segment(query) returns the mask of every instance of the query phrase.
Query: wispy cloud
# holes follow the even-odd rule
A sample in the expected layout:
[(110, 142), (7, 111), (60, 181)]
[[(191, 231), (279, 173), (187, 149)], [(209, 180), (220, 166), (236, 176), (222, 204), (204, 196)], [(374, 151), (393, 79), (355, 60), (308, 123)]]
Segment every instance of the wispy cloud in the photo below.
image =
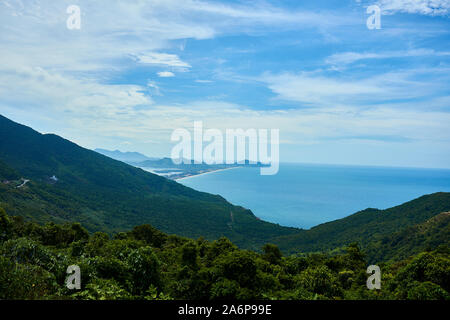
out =
[[(438, 68), (410, 69), (402, 71), (387, 72), (370, 76), (357, 74), (350, 76), (345, 76), (338, 74), (327, 74), (320, 70), (316, 72), (311, 72), (272, 74), (265, 74), (260, 78), (276, 95), (279, 99), (300, 102), (303, 106), (326, 107), (343, 105), (350, 106), (362, 106), (391, 102), (396, 100), (427, 99), (434, 98), (438, 95), (445, 95), (447, 88), (445, 84), (449, 81), (448, 68)], [(433, 75), (432, 79), (421, 78), (423, 75)]]
[(157, 75), (160, 77), (166, 78), (173, 77), (176, 75), (172, 72), (168, 71), (160, 71), (162, 72), (158, 72)]
[(372, 95), (380, 95), (384, 90), (374, 83), (369, 81), (348, 81), (330, 78), (323, 76), (313, 75), (306, 73), (295, 74), (289, 73), (275, 75), (266, 75), (264, 79), (267, 83), (269, 88), (281, 98), (285, 100), (296, 101), (309, 105), (326, 105), (332, 103), (340, 103), (363, 96)]
[[(73, 4), (71, 0), (56, 1), (36, 0), (25, 3), (18, 0), (0, 1), (0, 42), (2, 46), (2, 56), (0, 60), (0, 71), (1, 91), (8, 94), (0, 98), (0, 102), (18, 103), (27, 101), (31, 104), (41, 100), (41, 107), (55, 105), (76, 110), (76, 103), (100, 107), (107, 105), (134, 105), (153, 102), (144, 93), (149, 87), (132, 85), (117, 86), (109, 84), (109, 74), (122, 72), (131, 67), (168, 67), (180, 71), (191, 70), (192, 65), (179, 56), (183, 53), (174, 53), (178, 45), (172, 41), (191, 39), (209, 39), (226, 32), (247, 32), (271, 25), (281, 30), (288, 26), (294, 29), (321, 27), (343, 23), (346, 19), (329, 14), (279, 8), (274, 7), (264, 2), (232, 5), (223, 3), (191, 0), (163, 0), (126, 2), (101, 0), (97, 1), (77, 1), (81, 9), (82, 29), (74, 31), (66, 28), (67, 6)], [(171, 71), (159, 71), (159, 76), (169, 76)], [(40, 73), (47, 80), (43, 81), (35, 75)], [(51, 82), (50, 76), (60, 81)], [(11, 85), (19, 83), (27, 85)], [(12, 97), (18, 97), (15, 102)]]
[(80, 79), (67, 75), (63, 76), (57, 73), (53, 73), (38, 67), (31, 67), (24, 66), (20, 67), (3, 68), (0, 80), (0, 99), (3, 104), (17, 105), (30, 110), (47, 110), (53, 113), (57, 112), (82, 115), (88, 113), (99, 116), (109, 116), (129, 110), (138, 105), (150, 105), (154, 102), (146, 93), (146, 89), (136, 85), (105, 85), (89, 79)]
[(151, 80), (150, 80), (147, 82), (147, 86), (153, 95), (161, 95), (160, 87), (156, 84), (157, 83)]
[(376, 3), (380, 6), (383, 14), (393, 14), (397, 12), (426, 15), (436, 16), (441, 15), (448, 15), (450, 11), (450, 0), (381, 0)]
[(213, 83), (213, 81), (211, 80), (206, 80), (199, 79), (195, 80), (195, 82), (200, 83)]
[(433, 56), (450, 56), (450, 52), (438, 52), (432, 49), (412, 49), (414, 50), (401, 51), (379, 52), (366, 52), (362, 53), (356, 52), (349, 52), (337, 53), (332, 55), (326, 59), (326, 63), (335, 65), (346, 64), (350, 64), (356, 62), (360, 60), (377, 59), (402, 58), (410, 57)]
[(153, 52), (151, 53), (141, 54), (136, 56), (135, 58), (138, 63), (145, 64), (158, 65), (174, 67), (186, 68), (190, 68), (191, 66), (190, 64), (180, 60), (178, 56), (174, 54), (160, 53)]

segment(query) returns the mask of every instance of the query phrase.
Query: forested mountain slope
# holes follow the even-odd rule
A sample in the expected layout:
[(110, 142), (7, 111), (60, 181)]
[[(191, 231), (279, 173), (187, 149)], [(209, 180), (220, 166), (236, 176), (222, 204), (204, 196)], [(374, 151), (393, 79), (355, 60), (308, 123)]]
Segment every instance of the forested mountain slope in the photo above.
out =
[[(423, 196), (398, 206), (384, 210), (372, 209), (366, 209), (344, 218), (319, 225), (308, 230), (301, 230), (296, 235), (283, 236), (274, 240), (274, 243), (278, 244), (283, 251), (293, 253), (298, 252), (325, 251), (334, 249), (348, 244), (352, 242), (357, 242), (361, 244), (363, 248), (367, 247), (369, 243), (376, 241), (387, 241), (385, 236), (393, 236), (392, 234), (400, 232), (411, 232), (409, 231), (403, 231), (418, 224), (424, 223), (431, 218), (439, 214), (450, 210), (450, 193), (441, 192)], [(385, 256), (380, 253), (380, 258)], [(379, 250), (386, 250), (389, 248), (381, 249)]]
[(295, 233), (298, 229), (281, 227), (277, 225), (258, 220), (249, 210), (230, 204), (220, 196), (196, 191), (175, 182), (115, 160), (79, 146), (54, 134), (41, 134), (28, 127), (16, 123), (0, 115), (0, 174), (3, 181), (21, 177), (30, 181), (23, 188), (16, 188), (20, 181), (15, 183), (0, 183), (0, 203), (11, 213), (34, 219), (42, 223), (47, 221), (66, 222), (80, 222), (91, 231), (105, 231), (110, 233), (128, 229), (140, 224), (150, 223), (162, 231), (195, 238), (201, 236), (211, 239), (227, 236), (238, 244), (248, 247), (258, 247), (270, 237)]

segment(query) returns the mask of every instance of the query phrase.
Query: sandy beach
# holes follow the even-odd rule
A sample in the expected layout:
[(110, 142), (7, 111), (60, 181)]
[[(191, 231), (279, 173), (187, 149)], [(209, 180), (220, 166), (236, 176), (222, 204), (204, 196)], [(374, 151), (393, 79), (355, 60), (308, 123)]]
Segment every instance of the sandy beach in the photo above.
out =
[(222, 169), (212, 170), (205, 172), (204, 172), (197, 174), (193, 174), (183, 177), (174, 179), (172, 180), (177, 181), (181, 180), (186, 179), (197, 176), (208, 174), (221, 171), (229, 170), (231, 169), (242, 168), (241, 166), (237, 166), (237, 167), (226, 168)]

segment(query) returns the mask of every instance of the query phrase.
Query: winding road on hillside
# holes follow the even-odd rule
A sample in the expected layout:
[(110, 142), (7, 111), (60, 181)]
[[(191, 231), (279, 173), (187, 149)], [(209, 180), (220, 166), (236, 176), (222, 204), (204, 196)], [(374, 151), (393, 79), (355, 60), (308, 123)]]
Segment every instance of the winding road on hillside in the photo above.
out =
[(23, 182), (21, 185), (17, 186), (17, 188), (21, 188), (27, 184), (30, 180), (26, 179), (23, 179), (22, 178)]

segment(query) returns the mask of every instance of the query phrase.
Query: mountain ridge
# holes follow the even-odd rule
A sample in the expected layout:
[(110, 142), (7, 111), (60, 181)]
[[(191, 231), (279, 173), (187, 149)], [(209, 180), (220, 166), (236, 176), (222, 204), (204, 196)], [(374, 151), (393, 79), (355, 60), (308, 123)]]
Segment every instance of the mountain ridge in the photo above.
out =
[(137, 152), (123, 152), (119, 150), (110, 150), (99, 148), (95, 148), (94, 151), (101, 154), (109, 157), (116, 160), (128, 163), (131, 162), (140, 162), (149, 160), (152, 161), (159, 159), (160, 158), (153, 157), (149, 157), (141, 153)]
[[(251, 211), (229, 203), (220, 196), (197, 191), (160, 176), (148, 172), (81, 147), (61, 137), (51, 134), (41, 134), (28, 127), (16, 123), (0, 115), (0, 161), (12, 168), (31, 181), (23, 191), (29, 199), (33, 198), (40, 203), (39, 209), (33, 207), (31, 202), (26, 205), (22, 199), (24, 195), (18, 195), (16, 189), (1, 193), (1, 201), (25, 205), (27, 213), (41, 209), (40, 216), (45, 218), (41, 222), (50, 217), (75, 221), (81, 220), (90, 231), (101, 231), (114, 232), (128, 229), (140, 224), (149, 223), (165, 232), (194, 237), (205, 236), (208, 240), (226, 236), (238, 243), (245, 241), (259, 245), (268, 237), (278, 235), (291, 233), (297, 229), (284, 227), (258, 220)], [(233, 229), (229, 227), (230, 209), (234, 215)], [(59, 180), (55, 183), (48, 183), (52, 175)], [(10, 205), (9, 209), (15, 214), (21, 214)], [(60, 208), (64, 208), (72, 214), (68, 215)]]
[(280, 248), (286, 252), (307, 251), (325, 251), (340, 247), (352, 242), (359, 242), (364, 248), (372, 241), (376, 241), (385, 236), (405, 229), (424, 222), (433, 217), (443, 212), (450, 210), (450, 193), (444, 192), (438, 192), (429, 195), (425, 195), (394, 207), (382, 210), (370, 208), (362, 210), (344, 218), (324, 223), (307, 230), (301, 230), (297, 234), (279, 237), (273, 240)]

